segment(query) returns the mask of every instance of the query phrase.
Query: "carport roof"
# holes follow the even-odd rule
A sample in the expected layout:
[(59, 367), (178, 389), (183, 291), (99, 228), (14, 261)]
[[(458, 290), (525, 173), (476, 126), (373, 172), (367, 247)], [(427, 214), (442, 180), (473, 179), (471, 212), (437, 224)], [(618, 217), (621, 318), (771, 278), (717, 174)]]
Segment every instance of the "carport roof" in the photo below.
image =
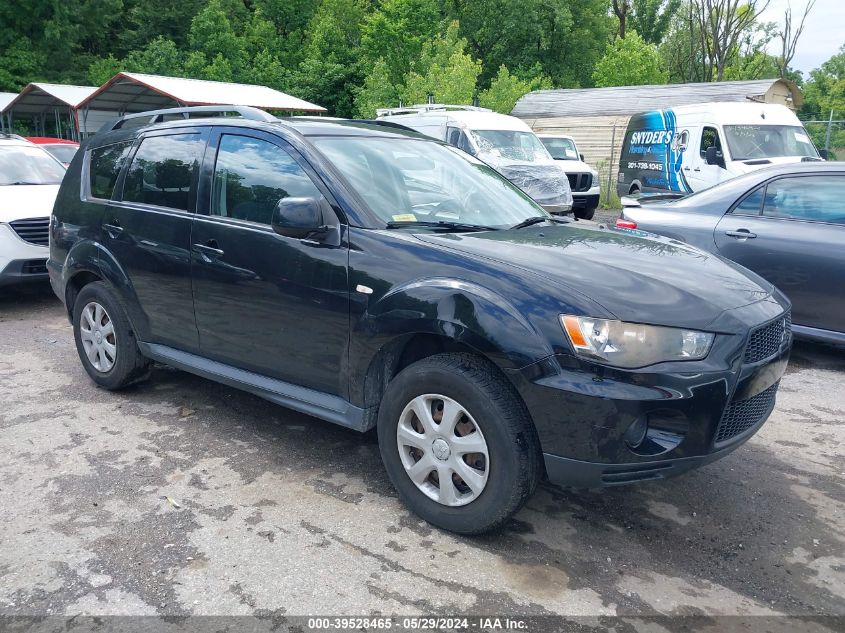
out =
[(18, 93), (4, 92), (0, 92), (0, 113), (4, 110), (9, 103), (17, 97)]
[(14, 114), (39, 114), (52, 107), (61, 106), (76, 108), (78, 104), (95, 91), (97, 87), (42, 83), (29, 83), (20, 93), (2, 107), (3, 112), (14, 110)]
[(79, 104), (80, 108), (128, 113), (139, 112), (169, 107), (203, 105), (246, 105), (271, 110), (326, 112), (325, 108), (265, 86), (181, 78), (125, 72), (120, 72)]

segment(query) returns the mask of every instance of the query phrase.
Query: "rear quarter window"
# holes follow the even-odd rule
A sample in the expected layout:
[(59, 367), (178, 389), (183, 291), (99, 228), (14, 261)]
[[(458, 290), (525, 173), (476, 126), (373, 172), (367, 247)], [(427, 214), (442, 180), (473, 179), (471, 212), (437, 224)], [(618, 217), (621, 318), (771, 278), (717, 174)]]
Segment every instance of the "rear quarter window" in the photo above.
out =
[(131, 141), (99, 147), (91, 150), (90, 155), (89, 178), (89, 197), (108, 200), (112, 198), (115, 185), (121, 169), (128, 155), (132, 145)]

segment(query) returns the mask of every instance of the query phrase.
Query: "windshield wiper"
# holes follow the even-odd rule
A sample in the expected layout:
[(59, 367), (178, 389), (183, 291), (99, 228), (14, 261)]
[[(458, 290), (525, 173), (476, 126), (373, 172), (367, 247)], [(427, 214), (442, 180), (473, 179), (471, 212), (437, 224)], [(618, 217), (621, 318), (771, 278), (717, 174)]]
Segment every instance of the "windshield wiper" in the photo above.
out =
[(20, 181), (16, 181), (14, 182), (6, 183), (4, 184), (13, 186), (17, 185), (36, 185), (41, 184), (36, 182)]
[(427, 221), (416, 220), (412, 221), (391, 221), (387, 223), (387, 228), (391, 229), (407, 227), (424, 227), (445, 229), (452, 230), (481, 231), (498, 230), (498, 227), (448, 221)]
[(573, 221), (568, 218), (549, 216), (533, 216), (526, 219), (509, 228), (512, 229), (510, 230), (523, 228), (537, 224), (546, 221), (556, 223), (567, 224)]

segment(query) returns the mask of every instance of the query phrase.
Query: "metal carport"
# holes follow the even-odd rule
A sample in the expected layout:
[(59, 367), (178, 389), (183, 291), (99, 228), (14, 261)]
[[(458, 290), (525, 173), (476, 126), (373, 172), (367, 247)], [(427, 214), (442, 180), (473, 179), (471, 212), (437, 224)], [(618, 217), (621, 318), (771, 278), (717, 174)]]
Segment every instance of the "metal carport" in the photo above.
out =
[(120, 72), (90, 95), (79, 104), (79, 130), (84, 134), (95, 133), (104, 123), (123, 114), (172, 107), (203, 105), (246, 105), (272, 111), (305, 112), (319, 113), (326, 112), (325, 108), (265, 86), (171, 77), (128, 72)]
[(77, 116), (78, 104), (95, 91), (97, 87), (54, 84), (37, 82), (29, 84), (2, 109), (8, 128), (13, 128), (15, 119), (30, 118), (33, 123), (32, 136), (52, 136), (75, 140), (79, 140)]

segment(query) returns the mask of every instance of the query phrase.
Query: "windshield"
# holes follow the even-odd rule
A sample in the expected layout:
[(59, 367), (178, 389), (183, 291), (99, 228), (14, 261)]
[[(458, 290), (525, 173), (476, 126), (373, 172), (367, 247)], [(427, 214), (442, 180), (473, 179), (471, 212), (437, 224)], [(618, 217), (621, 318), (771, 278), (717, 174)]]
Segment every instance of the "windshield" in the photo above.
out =
[(545, 147), (540, 141), (536, 135), (531, 132), (503, 130), (472, 130), (471, 133), (479, 150), (478, 154), (481, 159), (490, 162), (489, 157), (528, 162), (549, 161), (551, 157)]
[(456, 148), (421, 139), (403, 138), (317, 137), (312, 141), (331, 161), (375, 214), (386, 223), (419, 222), (453, 222), (501, 228), (511, 226), (531, 217), (548, 215), (538, 204), (488, 166)]
[(543, 144), (555, 160), (579, 160), (577, 149), (573, 140), (565, 138), (540, 138)]
[(30, 147), (14, 145), (15, 146), (0, 146), (0, 186), (20, 184), (47, 185), (60, 184), (65, 173), (63, 166), (42, 149), (34, 146)]
[(735, 160), (764, 159), (769, 158), (795, 156), (803, 156), (818, 157), (818, 154), (805, 129), (800, 126), (776, 125), (725, 125), (724, 130), (731, 156)]
[(78, 146), (69, 144), (57, 144), (53, 145), (49, 145), (45, 146), (45, 149), (60, 161), (64, 163), (70, 163), (78, 150)]

